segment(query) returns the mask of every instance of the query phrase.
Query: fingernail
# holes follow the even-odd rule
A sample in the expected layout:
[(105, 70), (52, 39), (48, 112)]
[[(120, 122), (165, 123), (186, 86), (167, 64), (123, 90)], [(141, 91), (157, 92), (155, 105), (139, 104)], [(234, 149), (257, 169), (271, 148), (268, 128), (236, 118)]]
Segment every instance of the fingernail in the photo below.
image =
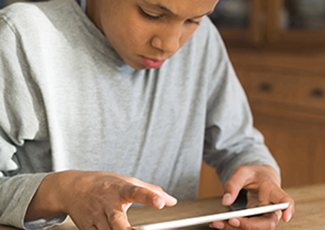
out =
[(293, 215), (289, 214), (286, 221), (284, 222), (289, 222), (291, 220), (292, 216)]
[(157, 196), (153, 198), (153, 200), (154, 206), (155, 206), (159, 209), (163, 208), (164, 206), (164, 200), (161, 198)]
[(235, 227), (240, 227), (240, 221), (237, 219), (232, 219), (231, 224)]
[(222, 204), (226, 206), (230, 205), (231, 203), (231, 194), (230, 193), (226, 193), (226, 195), (225, 193), (222, 200)]
[(172, 200), (172, 202), (174, 205), (179, 201), (177, 199), (171, 196)]

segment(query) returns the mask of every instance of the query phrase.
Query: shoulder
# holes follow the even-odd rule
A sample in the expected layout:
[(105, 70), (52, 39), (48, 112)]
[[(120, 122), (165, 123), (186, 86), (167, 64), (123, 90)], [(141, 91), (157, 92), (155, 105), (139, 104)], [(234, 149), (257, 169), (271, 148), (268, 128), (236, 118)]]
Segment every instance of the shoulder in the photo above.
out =
[(195, 32), (192, 37), (189, 41), (189, 43), (195, 43), (196, 46), (203, 46), (207, 47), (207, 45), (211, 47), (212, 46), (218, 46), (223, 47), (224, 45), (221, 37), (217, 28), (212, 22), (207, 15), (202, 20), (198, 28)]
[(48, 26), (49, 23), (53, 24), (54, 20), (60, 22), (67, 19), (65, 19), (67, 14), (68, 15), (70, 14), (74, 7), (78, 7), (74, 0), (50, 0), (52, 1), (30, 3), (24, 2), (18, 2), (10, 5), (1, 10), (0, 11), (0, 19), (4, 22), (14, 31), (25, 31), (31, 33), (33, 32), (33, 30), (38, 28)]
[(198, 28), (193, 35), (186, 44), (182, 47), (177, 55), (177, 59), (184, 59), (185, 56), (186, 61), (192, 60), (193, 65), (199, 65), (198, 68), (207, 70), (212, 71), (217, 68), (224, 62), (228, 62), (228, 55), (223, 41), (216, 27), (206, 15), (201, 22)]
[[(29, 20), (37, 17), (41, 14), (46, 12), (46, 8), (51, 9), (55, 1), (50, 1), (48, 2), (34, 3), (24, 2), (20, 2), (14, 3), (8, 6), (1, 10), (0, 11), (0, 17), (7, 20), (11, 20), (16, 21), (21, 20)], [(57, 1), (60, 3), (63, 1)]]
[(193, 35), (189, 40), (184, 46), (181, 51), (187, 55), (190, 53), (195, 56), (197, 60), (199, 59), (216, 60), (227, 57), (227, 52), (223, 40), (216, 27), (209, 18), (208, 16), (205, 16), (201, 22), (198, 28)]

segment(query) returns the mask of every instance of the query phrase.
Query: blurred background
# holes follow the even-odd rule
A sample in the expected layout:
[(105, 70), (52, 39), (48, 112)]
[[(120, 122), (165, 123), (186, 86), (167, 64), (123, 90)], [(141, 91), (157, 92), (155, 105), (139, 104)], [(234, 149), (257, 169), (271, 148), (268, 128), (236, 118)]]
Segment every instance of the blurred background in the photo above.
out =
[[(284, 188), (325, 182), (325, 0), (220, 0), (216, 10), (209, 16), (218, 28), (225, 42), (231, 60), (248, 97), (254, 117), (255, 126), (264, 134), (266, 143), (281, 167), (282, 183)], [(217, 181), (214, 171), (203, 163), (199, 198), (222, 195), (221, 185)], [(18, 0), (0, 0), (0, 8), (17, 1)]]
[[(280, 165), (282, 176), (282, 184), (284, 188), (300, 186), (325, 182), (325, 0), (220, 0), (216, 9), (210, 16), (212, 20), (217, 26), (227, 46), (230, 58), (248, 97), (254, 117), (255, 126), (265, 135), (265, 142)], [(203, 164), (202, 171), (200, 197), (206, 197), (222, 194), (221, 185), (210, 183), (216, 180), (213, 170)]]

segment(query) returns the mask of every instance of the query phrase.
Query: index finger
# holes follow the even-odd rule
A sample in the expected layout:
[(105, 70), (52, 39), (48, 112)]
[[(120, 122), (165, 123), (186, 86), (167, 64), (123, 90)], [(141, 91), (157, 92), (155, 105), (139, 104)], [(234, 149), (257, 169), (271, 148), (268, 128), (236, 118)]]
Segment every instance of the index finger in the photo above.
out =
[(122, 188), (120, 192), (121, 193), (121, 197), (127, 202), (134, 203), (140, 203), (148, 205), (158, 209), (160, 209), (164, 207), (166, 202), (165, 202), (164, 198), (160, 195), (147, 188), (129, 183)]

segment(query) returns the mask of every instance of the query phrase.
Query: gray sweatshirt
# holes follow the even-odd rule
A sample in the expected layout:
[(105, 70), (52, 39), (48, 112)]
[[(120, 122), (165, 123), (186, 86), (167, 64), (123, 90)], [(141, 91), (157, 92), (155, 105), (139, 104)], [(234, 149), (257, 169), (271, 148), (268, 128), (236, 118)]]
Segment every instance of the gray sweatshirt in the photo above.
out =
[(221, 181), (225, 183), (237, 166), (253, 164), (269, 164), (279, 171), (276, 163), (263, 142), (263, 137), (252, 125), (252, 117), (246, 97), (228, 58), (223, 42), (213, 24), (205, 17), (191, 39), (172, 57), (165, 62), (159, 69), (137, 70), (130, 67), (116, 53), (107, 39), (88, 18), (74, 0), (55, 0), (41, 3), (18, 3), (0, 11), (0, 224), (12, 225), (20, 228), (39, 229), (62, 223), (66, 215), (25, 223), (24, 218), (29, 203), (43, 178), (49, 173), (72, 169), (83, 170), (101, 170), (138, 178), (143, 181), (161, 186), (166, 191), (180, 200), (196, 198), (201, 164), (202, 159), (215, 168)]

